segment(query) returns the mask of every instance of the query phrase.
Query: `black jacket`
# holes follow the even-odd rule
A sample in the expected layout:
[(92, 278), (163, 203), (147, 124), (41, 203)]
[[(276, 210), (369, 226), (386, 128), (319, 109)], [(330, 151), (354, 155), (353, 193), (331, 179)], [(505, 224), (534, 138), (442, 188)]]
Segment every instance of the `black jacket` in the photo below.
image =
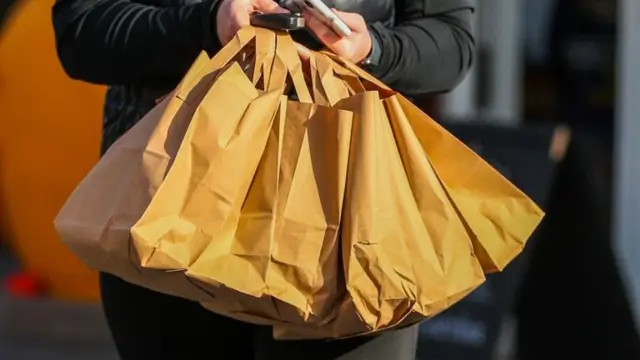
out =
[[(103, 151), (154, 106), (156, 99), (173, 88), (201, 50), (205, 50), (214, 55), (221, 47), (215, 35), (215, 12), (221, 0), (57, 0), (52, 11), (59, 57), (65, 70), (72, 78), (94, 83), (109, 85), (105, 106)], [(327, 4), (340, 10), (361, 13), (380, 41), (382, 52), (381, 62), (374, 75), (395, 89), (406, 94), (417, 94), (450, 90), (460, 81), (471, 64), (474, 44), (470, 28), (473, 0), (324, 0)]]

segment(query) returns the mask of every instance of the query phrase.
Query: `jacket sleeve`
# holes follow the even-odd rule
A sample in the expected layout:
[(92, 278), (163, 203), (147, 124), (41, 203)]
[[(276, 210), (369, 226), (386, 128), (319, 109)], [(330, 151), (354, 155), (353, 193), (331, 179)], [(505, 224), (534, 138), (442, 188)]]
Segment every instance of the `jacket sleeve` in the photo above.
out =
[(214, 22), (218, 3), (222, 0), (206, 0), (187, 6), (161, 8), (142, 4), (127, 0), (56, 0), (52, 12), (58, 56), (65, 71), (72, 78), (98, 84), (115, 85), (128, 85), (138, 83), (162, 83), (179, 80), (202, 50), (214, 53), (221, 47), (215, 33)]
[(475, 44), (471, 29), (471, 20), (474, 10), (471, 0), (396, 0), (396, 26), (388, 28), (378, 23), (370, 25), (371, 33), (378, 39), (381, 49), (380, 64), (374, 69), (373, 74), (398, 91), (411, 95), (448, 91), (454, 88), (464, 77), (472, 63)]

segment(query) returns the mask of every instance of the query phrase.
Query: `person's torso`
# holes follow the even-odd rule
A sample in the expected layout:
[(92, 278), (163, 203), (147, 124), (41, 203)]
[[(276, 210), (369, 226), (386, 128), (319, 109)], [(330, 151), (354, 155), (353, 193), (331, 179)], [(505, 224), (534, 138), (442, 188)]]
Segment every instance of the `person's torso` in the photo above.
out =
[[(114, 86), (109, 88), (106, 95), (104, 111), (102, 151), (106, 151), (115, 141), (156, 105), (156, 100), (170, 90), (171, 85), (167, 88), (160, 88), (148, 86), (144, 85)], [(395, 17), (395, 0), (322, 0), (329, 6), (345, 12), (352, 12), (361, 14), (368, 23), (380, 22), (386, 25), (392, 25)], [(202, 0), (135, 0), (136, 3), (161, 7), (170, 7), (185, 6), (200, 2)], [(303, 36), (296, 39), (302, 42), (313, 42), (312, 37)], [(318, 47), (313, 44), (307, 44), (311, 47)]]

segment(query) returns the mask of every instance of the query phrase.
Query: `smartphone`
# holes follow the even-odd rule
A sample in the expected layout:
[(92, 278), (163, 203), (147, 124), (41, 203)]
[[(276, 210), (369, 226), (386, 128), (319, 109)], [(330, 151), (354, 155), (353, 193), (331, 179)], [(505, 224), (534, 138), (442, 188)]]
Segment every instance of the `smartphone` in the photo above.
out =
[(250, 21), (251, 26), (261, 27), (274, 30), (287, 31), (293, 31), (301, 29), (305, 27), (305, 22), (303, 17), (298, 14), (282, 14), (278, 13), (274, 14), (266, 14), (256, 13), (251, 16)]
[(314, 16), (332, 28), (338, 35), (345, 36), (349, 36), (351, 33), (351, 29), (325, 4), (320, 0), (285, 0), (285, 6), (286, 8), (293, 11), (307, 11)]

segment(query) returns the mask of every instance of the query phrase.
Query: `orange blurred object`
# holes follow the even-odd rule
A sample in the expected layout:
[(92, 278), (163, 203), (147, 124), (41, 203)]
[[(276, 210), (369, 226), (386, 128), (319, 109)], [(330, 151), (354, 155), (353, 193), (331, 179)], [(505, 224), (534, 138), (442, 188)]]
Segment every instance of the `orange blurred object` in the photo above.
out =
[(98, 300), (97, 274), (85, 267), (59, 240), (53, 226), (53, 219), (70, 193), (98, 159), (104, 88), (70, 80), (63, 71), (57, 59), (51, 20), (51, 8), (53, 1), (24, 0), (18, 2), (0, 32), (0, 175), (0, 222), (5, 226), (10, 245), (16, 252), (25, 271), (36, 276), (53, 296), (64, 299), (83, 300)]

